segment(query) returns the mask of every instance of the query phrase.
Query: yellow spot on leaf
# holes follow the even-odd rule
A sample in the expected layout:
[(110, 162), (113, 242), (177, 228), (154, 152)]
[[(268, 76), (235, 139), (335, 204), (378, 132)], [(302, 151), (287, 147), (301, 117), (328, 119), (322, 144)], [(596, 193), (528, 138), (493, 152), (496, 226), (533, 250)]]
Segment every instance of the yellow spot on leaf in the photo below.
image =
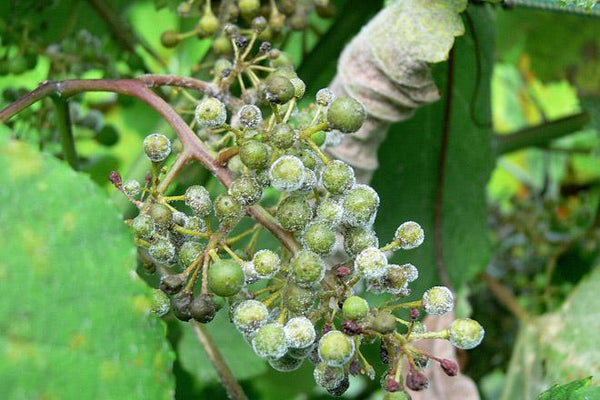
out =
[(103, 361), (100, 366), (100, 374), (102, 379), (106, 381), (111, 381), (115, 379), (118, 375), (120, 371), (120, 368), (118, 364), (112, 361)]
[(61, 219), (63, 224), (63, 228), (65, 232), (71, 232), (73, 229), (75, 222), (75, 217), (73, 213), (69, 212), (63, 214)]
[(17, 363), (30, 360), (35, 360), (39, 358), (39, 354), (36, 348), (30, 343), (25, 342), (16, 340), (9, 339), (6, 351), (6, 358), (9, 362), (13, 363)]
[(24, 227), (21, 232), (23, 247), (25, 251), (29, 256), (31, 260), (31, 265), (36, 273), (43, 275), (46, 275), (49, 271), (48, 250), (45, 243), (44, 238), (32, 229), (28, 227)]
[(2, 153), (6, 154), (9, 160), (8, 171), (9, 175), (12, 180), (17, 180), (30, 177), (30, 176), (41, 173), (42, 169), (42, 158), (38, 155), (31, 151), (28, 145), (22, 142), (11, 140), (4, 146)]
[(83, 334), (79, 332), (75, 332), (71, 337), (71, 338), (69, 342), (69, 348), (73, 350), (76, 350), (84, 348), (88, 346), (89, 342), (87, 337)]
[(148, 297), (141, 295), (137, 295), (132, 298), (133, 303), (133, 307), (136, 312), (142, 314), (146, 314), (150, 311), (151, 307), (151, 301)]

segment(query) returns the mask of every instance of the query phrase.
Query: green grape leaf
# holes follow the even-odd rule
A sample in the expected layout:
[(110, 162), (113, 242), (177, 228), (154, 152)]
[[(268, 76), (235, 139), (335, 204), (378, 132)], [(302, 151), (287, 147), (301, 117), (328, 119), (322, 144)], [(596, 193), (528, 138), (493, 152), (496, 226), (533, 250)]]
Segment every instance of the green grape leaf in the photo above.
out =
[(149, 313), (151, 298), (150, 290), (134, 272), (136, 255), (131, 234), (102, 190), (84, 175), (71, 170), (66, 164), (46, 155), (42, 155), (28, 145), (2, 136), (0, 141), (0, 279), (2, 290), (0, 306), (0, 391), (3, 399), (112, 399), (127, 398), (166, 399), (171, 397), (174, 387), (171, 371), (173, 355), (166, 341), (164, 323)]
[[(597, 344), (600, 327), (600, 299), (597, 294), (600, 283), (600, 267), (596, 267), (577, 287), (558, 311), (537, 317), (522, 324), (513, 353), (508, 371), (502, 400), (520, 399), (525, 400), (535, 400), (539, 393), (554, 384), (563, 384), (576, 379), (582, 379), (592, 375), (592, 384), (598, 385), (600, 376), (600, 349)], [(563, 400), (568, 397), (555, 397)], [(582, 392), (581, 396), (588, 395)], [(573, 397), (577, 399), (586, 397)]]
[[(221, 351), (226, 362), (238, 380), (248, 379), (264, 373), (267, 369), (267, 364), (254, 353), (251, 347), (228, 319), (228, 310), (222, 309), (216, 316), (214, 320), (206, 324), (206, 328), (213, 338), (217, 346)], [(194, 333), (188, 324), (181, 323), (182, 335), (177, 346), (178, 357), (183, 369), (196, 378), (199, 386), (207, 385), (218, 382), (218, 377), (203, 348), (196, 338)]]
[[(493, 57), (493, 15), (487, 7), (472, 6), (467, 10), (473, 21), (479, 47), (477, 53), (472, 32), (456, 39), (454, 77), (449, 124), (447, 156), (443, 186), (441, 236), (442, 255), (444, 264), (450, 279), (457, 288), (463, 283), (485, 269), (490, 257), (485, 189), (494, 161), (491, 147), (490, 108), (490, 85)], [(436, 268), (435, 212), (442, 138), (444, 107), (448, 99), (445, 66), (436, 70), (437, 83), (443, 95), (440, 101), (419, 109), (414, 117), (392, 127), (379, 152), (380, 169), (375, 173), (372, 183), (381, 197), (380, 211), (375, 225), (383, 243), (391, 239), (400, 222), (411, 220), (418, 222), (425, 228), (425, 242), (415, 250), (396, 253), (392, 262), (410, 262), (419, 268), (420, 278), (410, 286), (418, 297), (424, 289), (440, 283)], [(477, 75), (477, 56), (480, 60), (482, 75)]]
[[(583, 379), (578, 380), (562, 385), (555, 385), (543, 393), (539, 396), (539, 400), (561, 400), (579, 398), (581, 396), (577, 393), (585, 393), (581, 389), (588, 387), (591, 383), (591, 376)], [(599, 390), (600, 388), (593, 388)]]

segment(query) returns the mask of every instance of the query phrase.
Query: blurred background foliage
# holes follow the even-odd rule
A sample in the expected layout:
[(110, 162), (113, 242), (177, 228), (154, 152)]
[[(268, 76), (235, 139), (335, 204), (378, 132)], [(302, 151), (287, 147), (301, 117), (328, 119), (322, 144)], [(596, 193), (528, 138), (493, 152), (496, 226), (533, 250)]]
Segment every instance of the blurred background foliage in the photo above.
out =
[[(589, 14), (521, 7), (535, 2), (507, 1), (508, 7), (486, 5), (474, 1), (463, 15), (466, 34), (455, 41), (453, 87), (448, 86), (448, 63), (434, 65), (434, 75), (443, 99), (419, 110), (413, 118), (393, 126), (379, 153), (380, 167), (371, 182), (383, 199), (376, 226), (380, 237), (391, 237), (399, 221), (412, 219), (424, 225), (428, 238), (423, 246), (397, 259), (418, 265), (421, 276), (415, 294), (440, 282), (437, 265), (442, 262), (459, 296), (458, 315), (473, 315), (487, 330), (483, 346), (458, 356), (464, 371), (476, 381), (483, 399), (532, 399), (551, 385), (595, 374), (594, 383), (600, 379), (600, 354), (589, 339), (599, 332), (600, 302), (593, 294), (597, 289), (600, 224), (600, 21)], [(129, 77), (149, 72), (191, 75), (210, 80), (208, 64), (215, 58), (211, 39), (190, 39), (173, 49), (163, 48), (159, 37), (164, 30), (186, 31), (195, 25), (195, 18), (178, 17), (176, 0), (48, 1), (11, 0), (0, 3), (0, 109), (47, 79)], [(125, 177), (143, 180), (147, 167), (140, 143), (149, 132), (171, 132), (166, 123), (140, 102), (106, 93), (89, 93), (75, 97), (71, 105), (80, 170), (112, 197), (114, 191), (105, 177), (117, 168)], [(336, 13), (327, 19), (311, 13), (307, 32), (292, 32), (280, 41), (284, 50), (291, 55), (300, 77), (307, 83), (308, 98), (331, 81), (336, 71), (336, 61), (344, 46), (383, 5), (383, 1), (335, 0)], [(306, 366), (290, 375), (274, 371), (256, 357), (222, 314), (208, 326), (250, 399), (316, 399), (329, 397), (314, 385), (311, 368)], [(167, 336), (175, 355), (173, 388), (176, 398), (220, 398), (226, 396), (192, 332), (174, 319), (166, 318)], [(60, 158), (61, 151), (50, 102), (40, 102), (0, 127), (0, 135), (16, 137)], [(378, 382), (355, 378), (344, 398), (379, 398)], [(202, 182), (217, 192), (220, 186), (200, 167), (186, 169), (179, 185)], [(446, 148), (442, 145), (445, 106), (451, 102)], [(112, 199), (123, 215), (132, 216), (126, 202), (118, 195)], [(556, 327), (551, 345), (544, 341), (549, 326)], [(263, 233), (260, 239), (265, 247), (274, 247), (273, 239)], [(0, 366), (0, 386), (8, 381)], [(442, 210), (443, 220), (436, 220), (436, 207)], [(172, 99), (176, 105), (183, 95), (176, 93)], [(562, 321), (559, 328), (551, 322)]]

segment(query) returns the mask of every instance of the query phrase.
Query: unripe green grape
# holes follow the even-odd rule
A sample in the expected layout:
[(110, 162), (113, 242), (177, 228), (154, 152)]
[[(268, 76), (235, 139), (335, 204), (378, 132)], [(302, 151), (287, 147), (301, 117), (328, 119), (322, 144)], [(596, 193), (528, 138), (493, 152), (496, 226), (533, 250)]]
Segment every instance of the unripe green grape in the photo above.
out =
[(125, 193), (126, 194), (131, 197), (134, 197), (140, 194), (141, 190), (141, 186), (139, 182), (136, 180), (127, 180), (123, 185), (123, 189)]
[(301, 99), (304, 95), (306, 88), (306, 84), (301, 79), (297, 78), (293, 78), (289, 80), (292, 84), (294, 88), (294, 97), (297, 99)]
[(215, 200), (214, 205), (215, 215), (223, 224), (227, 225), (231, 225), (238, 221), (241, 217), (241, 209), (240, 205), (236, 199), (229, 195), (221, 194)]
[(301, 160), (293, 156), (286, 155), (277, 159), (271, 166), (269, 173), (272, 186), (277, 189), (286, 192), (295, 191), (301, 187), (305, 178), (305, 173), (304, 166)]
[(336, 233), (331, 226), (327, 222), (316, 221), (308, 224), (302, 235), (302, 242), (306, 248), (318, 254), (323, 255), (331, 254), (336, 242)]
[(358, 296), (351, 296), (344, 301), (342, 308), (344, 318), (352, 320), (360, 320), (364, 318), (368, 315), (369, 311), (369, 305), (367, 301), (363, 298)]
[(159, 203), (152, 203), (148, 211), (148, 215), (151, 217), (157, 228), (161, 229), (165, 229), (169, 227), (172, 222), (173, 214), (171, 210), (167, 205)]
[(184, 195), (185, 204), (192, 209), (193, 212), (200, 216), (205, 216), (209, 215), (212, 210), (212, 204), (209, 192), (205, 187), (198, 185), (195, 185), (188, 187)]
[(318, 146), (320, 147), (325, 143), (326, 137), (326, 133), (323, 131), (319, 131), (314, 133), (310, 136), (310, 140)]
[(243, 164), (250, 169), (255, 170), (261, 170), (267, 167), (269, 163), (270, 154), (269, 147), (263, 143), (255, 140), (249, 140), (240, 145), (239, 155)]
[(255, 15), (259, 10), (260, 8), (260, 0), (238, 0), (238, 7), (242, 15), (247, 17)]
[(179, 34), (175, 31), (171, 30), (167, 30), (162, 33), (160, 38), (161, 42), (162, 45), (167, 48), (171, 48), (177, 46), (181, 40)]
[(304, 359), (294, 357), (287, 352), (283, 357), (276, 359), (269, 359), (268, 362), (271, 367), (278, 371), (283, 372), (290, 372), (299, 369), (303, 363)]
[(326, 389), (333, 389), (339, 385), (345, 379), (346, 375), (344, 368), (339, 366), (331, 366), (326, 363), (322, 362), (315, 366), (313, 373), (314, 378), (316, 383), (320, 386)]
[(340, 97), (332, 102), (327, 111), (327, 122), (331, 128), (340, 130), (341, 132), (350, 133), (358, 131), (366, 119), (366, 111), (363, 105), (357, 100), (350, 97)]
[(355, 349), (354, 341), (350, 338), (340, 331), (332, 330), (324, 335), (319, 341), (318, 348), (318, 353), (321, 360), (329, 366), (342, 366), (348, 362), (352, 357), (354, 355)]
[(284, 327), (284, 331), (287, 345), (290, 348), (302, 349), (311, 346), (314, 342), (316, 338), (316, 334), (313, 323), (307, 318), (302, 316), (300, 317), (295, 317), (289, 320)]
[(340, 223), (343, 211), (343, 210), (339, 202), (331, 198), (328, 198), (321, 201), (316, 210), (316, 219), (327, 223), (333, 227), (337, 226)]
[(441, 286), (435, 286), (425, 292), (422, 299), (423, 306), (426, 312), (431, 315), (442, 315), (452, 310), (454, 302), (452, 292), (447, 287)]
[(212, 46), (215, 52), (221, 55), (226, 55), (231, 53), (232, 51), (232, 46), (230, 40), (224, 35), (218, 35), (214, 40)]
[(344, 230), (344, 249), (352, 258), (368, 247), (379, 247), (379, 241), (375, 233), (372, 228), (351, 228)]
[(252, 340), (252, 346), (255, 352), (260, 358), (267, 359), (277, 359), (283, 357), (287, 351), (287, 345), (284, 330), (282, 325), (278, 323), (268, 323), (257, 330), (255, 335)]
[(403, 390), (402, 391), (394, 392), (385, 392), (382, 400), (412, 400), (412, 397), (408, 393)]
[(300, 159), (306, 168), (308, 168), (314, 171), (321, 168), (323, 162), (319, 158), (315, 152), (310, 149), (303, 149), (299, 154)]
[(206, 9), (209, 11), (204, 13), (204, 14), (200, 19), (198, 23), (198, 27), (200, 34), (204, 36), (208, 36), (212, 35), (218, 31), (219, 27), (219, 21), (217, 17), (213, 13), (210, 9)]
[(135, 235), (136, 236), (143, 239), (147, 239), (151, 238), (153, 233), (155, 229), (154, 227), (154, 223), (152, 219), (149, 215), (144, 214), (140, 214), (132, 220), (132, 228)]
[(375, 279), (384, 275), (388, 266), (387, 258), (382, 251), (375, 247), (368, 247), (360, 252), (355, 259), (354, 266), (356, 271), (362, 276), (369, 279)]
[(151, 311), (155, 316), (161, 317), (167, 314), (170, 310), (170, 301), (168, 296), (162, 291), (157, 289), (152, 289), (152, 296)]
[[(193, 217), (188, 217), (185, 224), (185, 228), (196, 232), (205, 232), (206, 230), (206, 224), (205, 220), (201, 217), (197, 216), (191, 216)], [(197, 239), (197, 237), (193, 235), (188, 235), (189, 238), (193, 239)]]
[(267, 101), (277, 104), (283, 104), (288, 102), (293, 98), (295, 93), (295, 89), (293, 85), (289, 79), (280, 75), (271, 75), (265, 82), (266, 86), (266, 90), (265, 94)]
[(290, 81), (293, 79), (298, 78), (297, 74), (294, 69), (293, 65), (288, 65), (277, 68), (277, 70), (273, 72), (271, 76), (279, 76), (284, 77), (290, 80)]
[(94, 137), (97, 142), (104, 146), (110, 147), (115, 145), (119, 140), (119, 134), (115, 127), (111, 125), (106, 125), (102, 127)]
[(357, 185), (346, 194), (342, 201), (342, 206), (344, 211), (342, 220), (346, 225), (357, 227), (363, 227), (372, 225), (376, 215), (379, 204), (379, 197), (376, 191), (366, 185)]
[(408, 221), (400, 225), (397, 229), (394, 236), (396, 241), (399, 243), (401, 248), (405, 250), (412, 249), (417, 247), (421, 245), (424, 239), (424, 232), (421, 226), (417, 223), (412, 221)]
[(392, 313), (388, 311), (379, 311), (374, 317), (370, 324), (372, 329), (382, 334), (388, 334), (394, 332), (396, 328), (396, 319)]
[(218, 296), (227, 297), (234, 295), (240, 291), (244, 283), (244, 275), (240, 265), (236, 261), (229, 259), (222, 259), (211, 264), (208, 273), (208, 286), (211, 291)]
[(280, 259), (278, 255), (272, 251), (267, 249), (263, 249), (255, 253), (252, 261), (254, 265), (254, 269), (259, 277), (264, 279), (273, 277), (280, 269)]
[(291, 282), (284, 287), (282, 294), (282, 303), (292, 312), (298, 314), (303, 314), (312, 309), (315, 302), (315, 293), (312, 291), (301, 287)]
[(143, 144), (144, 151), (147, 157), (153, 162), (162, 162), (167, 158), (171, 151), (171, 141), (164, 135), (155, 133), (149, 135), (144, 139)]
[(174, 258), (175, 254), (175, 248), (173, 244), (169, 241), (165, 239), (159, 239), (154, 243), (149, 246), (148, 251), (151, 257), (156, 261), (161, 264), (167, 264), (171, 263)]
[(238, 114), (240, 123), (243, 128), (250, 129), (257, 129), (262, 122), (262, 115), (261, 111), (257, 106), (253, 105), (243, 105), (240, 109)]
[[(270, 65), (271, 67), (278, 68), (284, 66), (293, 66), (293, 60), (291, 56), (291, 55), (282, 51), (279, 51), (276, 58), (272, 59), (271, 58)], [(284, 20), (285, 16), (281, 14), (277, 14), (283, 17), (282, 18)], [(274, 28), (272, 29), (276, 30), (278, 29)]]
[(249, 176), (242, 176), (232, 182), (228, 190), (229, 195), (238, 201), (241, 206), (249, 206), (258, 202), (261, 198), (262, 194), (262, 190), (255, 179)]
[(251, 24), (252, 29), (259, 33), (263, 31), (267, 28), (268, 24), (266, 18), (262, 16), (259, 16), (252, 19)]
[(180, 248), (179, 253), (179, 257), (183, 266), (186, 267), (190, 266), (205, 250), (205, 245), (197, 241), (186, 241)]
[(210, 295), (201, 295), (193, 299), (191, 303), (190, 308), (190, 314), (193, 319), (201, 323), (207, 323), (213, 320), (216, 313), (215, 303)]
[(187, 1), (184, 1), (180, 3), (177, 8), (177, 12), (179, 16), (188, 16), (191, 11), (192, 5), (192, 4)]
[(327, 88), (323, 88), (318, 91), (316, 95), (316, 100), (318, 105), (325, 107), (329, 106), (335, 99), (335, 95), (331, 90)]
[(339, 160), (333, 160), (324, 167), (322, 175), (322, 183), (325, 189), (334, 195), (339, 195), (347, 192), (355, 185), (355, 177), (354, 170), (347, 164)]
[(474, 348), (480, 344), (485, 334), (483, 327), (476, 321), (468, 318), (454, 320), (449, 329), (450, 337), (450, 342), (457, 348), (466, 350)]
[(255, 300), (247, 300), (240, 303), (234, 308), (232, 320), (236, 328), (242, 333), (246, 335), (250, 335), (257, 331), (257, 330), (268, 322), (269, 312), (267, 308), (262, 302)]
[(195, 118), (200, 127), (212, 129), (220, 127), (225, 123), (227, 115), (225, 105), (218, 99), (210, 97), (207, 97), (200, 102), (199, 102), (195, 109)]
[(269, 141), (276, 147), (280, 149), (287, 149), (291, 147), (295, 142), (297, 138), (297, 134), (288, 124), (282, 123), (281, 124), (275, 125), (271, 132), (269, 136)]
[(312, 216), (312, 212), (311, 207), (307, 200), (299, 196), (290, 196), (282, 201), (277, 208), (276, 217), (278, 221), (284, 229), (294, 232), (302, 230), (310, 220)]
[(323, 279), (325, 272), (325, 265), (319, 255), (309, 250), (299, 250), (290, 261), (290, 274), (293, 281), (297, 284), (304, 287), (310, 287), (318, 283)]

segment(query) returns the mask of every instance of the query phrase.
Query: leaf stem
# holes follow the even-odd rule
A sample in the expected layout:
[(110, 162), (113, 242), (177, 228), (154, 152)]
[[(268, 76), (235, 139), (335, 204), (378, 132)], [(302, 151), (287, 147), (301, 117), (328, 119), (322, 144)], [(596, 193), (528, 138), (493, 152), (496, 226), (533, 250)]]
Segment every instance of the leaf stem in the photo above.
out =
[(64, 158), (74, 170), (78, 170), (78, 158), (76, 152), (68, 104), (65, 100), (55, 95), (51, 97), (56, 109), (57, 122), (58, 130)]

